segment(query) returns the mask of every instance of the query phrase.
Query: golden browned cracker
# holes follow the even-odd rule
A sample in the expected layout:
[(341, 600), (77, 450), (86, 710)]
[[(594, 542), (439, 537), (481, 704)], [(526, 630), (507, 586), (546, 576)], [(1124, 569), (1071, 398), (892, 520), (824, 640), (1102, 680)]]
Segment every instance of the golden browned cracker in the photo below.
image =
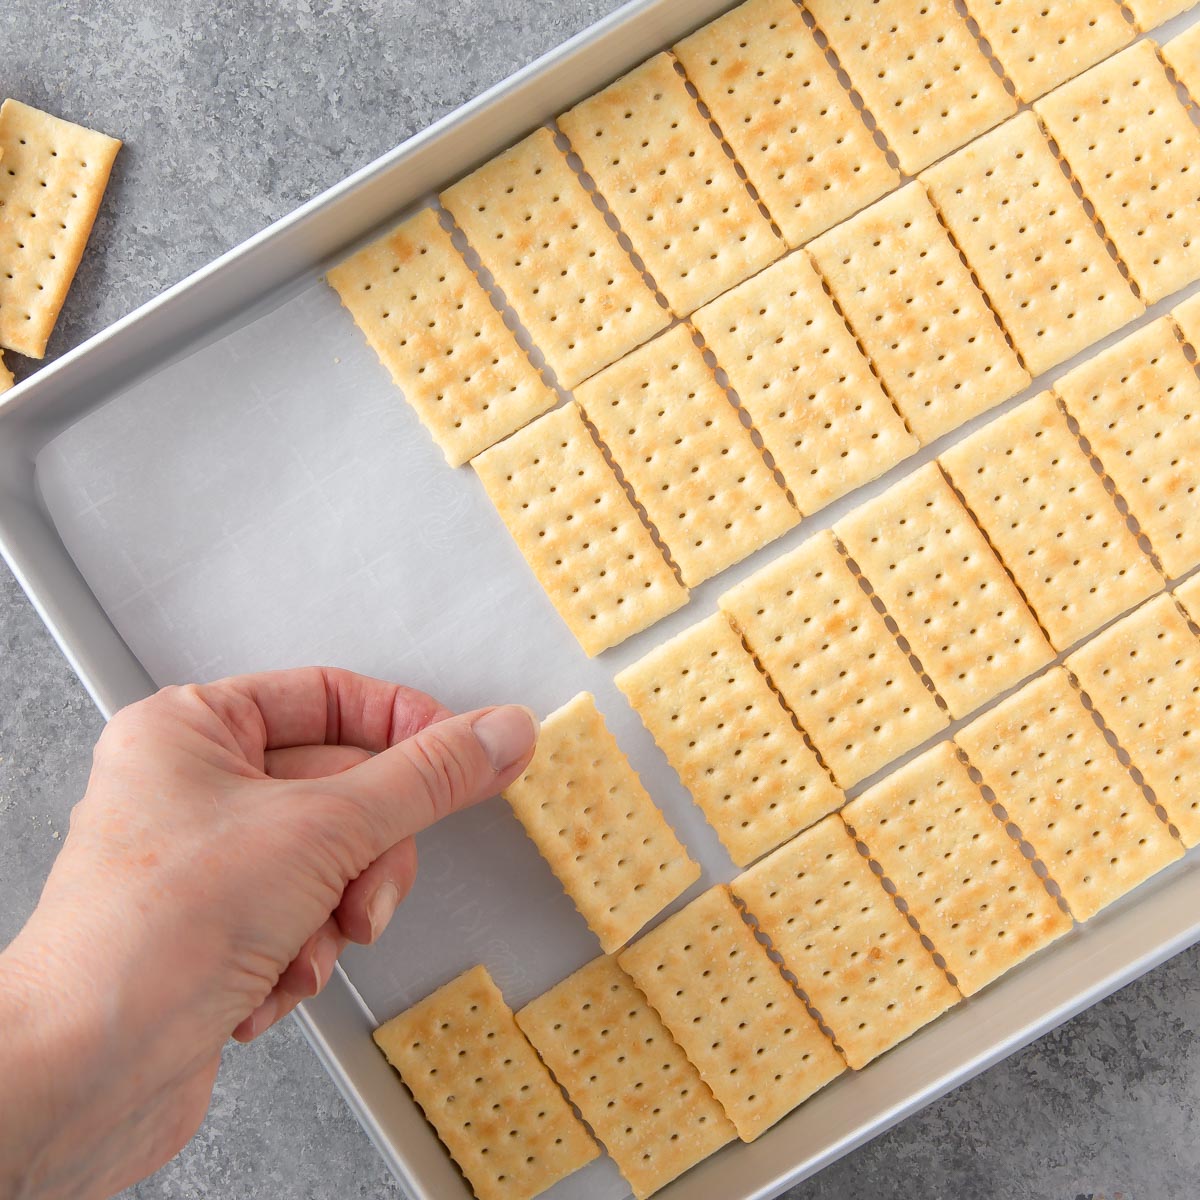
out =
[(695, 313), (692, 319), (720, 364), (803, 512), (810, 513), (885, 472), (920, 446), (892, 405), (829, 297), (808, 256), (802, 252), (790, 255)]
[(920, 184), (913, 182), (815, 240), (810, 247), (818, 266), (912, 431), (925, 444), (1022, 390), (1030, 380), (988, 308)]
[(1068, 658), (1065, 663), (1154, 793), (1187, 847), (1200, 843), (1200, 643), (1171, 595), (1158, 596), (1109, 628)]
[(743, 867), (840, 805), (843, 799), (724, 615), (720, 611), (677, 635), (616, 676), (616, 681), (738, 866)]
[(540, 129), (445, 191), (440, 197), (487, 267), (564, 387), (570, 388), (662, 330), (670, 320), (598, 210), (547, 129)]
[(1179, 327), (1184, 339), (1195, 354), (1200, 343), (1200, 291), (1175, 307), (1171, 315)]
[(517, 1022), (579, 1108), (639, 1198), (647, 1197), (735, 1138), (736, 1131), (688, 1058), (615, 958), (597, 958), (518, 1011)]
[(783, 534), (799, 522), (799, 515), (707, 364), (687, 325), (680, 325), (607, 368), (576, 389), (575, 395), (678, 565), (686, 585), (695, 586)]
[(426, 208), (328, 272), (326, 277), (452, 466), (459, 466), (557, 403), (555, 393), (544, 383), (438, 221), (435, 211)]
[(1177, 598), (1187, 609), (1193, 621), (1200, 624), (1200, 575), (1193, 575), (1192, 577), (1180, 584), (1174, 589), (1174, 593)]
[(1060, 83), (1075, 76), (1129, 43), (1134, 31), (1121, 12), (1118, 0), (966, 0), (966, 7), (979, 26), (1001, 66), (1023, 100), (1033, 100)]
[(476, 966), (377, 1029), (373, 1037), (413, 1095), (480, 1200), (528, 1200), (597, 1157), (600, 1152), (523, 1034), (485, 966)]
[(1031, 372), (1036, 375), (1065, 360), (1136, 317), (1144, 309), (1113, 260), (1057, 162), (1032, 112), (1024, 112), (927, 171), (922, 179)]
[(960, 998), (856, 846), (839, 816), (832, 815), (744, 872), (729, 885), (766, 935), (832, 1032), (852, 1068), (859, 1069), (958, 1002)]
[(751, 1141), (846, 1069), (845, 1063), (743, 919), (726, 886), (718, 884), (622, 952), (618, 960), (650, 1002), (729, 1116), (743, 1141)]
[(856, 510), (833, 528), (899, 627), (954, 716), (964, 716), (1048, 663), (1055, 655), (1023, 598), (935, 463), (930, 463)]
[(81, 259), (121, 142), (8, 98), (0, 107), (0, 257), (0, 346), (36, 359), (41, 359)]
[(689, 92), (670, 55), (661, 53), (558, 118), (558, 123), (675, 313), (685, 315), (774, 260), (786, 248), (756, 204)]
[(1051, 393), (1041, 393), (945, 452), (939, 460), (1031, 605), (1055, 647), (1061, 651), (1159, 590), (1163, 583), (1083, 453)]
[(1049, 130), (1147, 303), (1153, 303), (1200, 276), (1200, 135), (1157, 56), (1153, 42), (1144, 39), (1039, 100), (1034, 107)]
[(1200, 383), (1167, 317), (1146, 326), (1068, 373), (1054, 386), (1153, 547), (1168, 577), (1179, 577), (1200, 563), (1200, 523), (1196, 519), (1196, 502), (1200, 481)]
[(1195, 24), (1161, 47), (1162, 56), (1174, 72), (1187, 91), (1194, 102), (1200, 102), (1200, 24)]
[(858, 840), (866, 846), (944, 960), (964, 995), (972, 994), (1070, 929), (1072, 924), (982, 796), (953, 744), (943, 741), (847, 805), (842, 815)]
[(831, 533), (817, 533), (793, 552), (783, 555), (720, 598), (721, 608), (731, 616), (843, 788), (848, 788), (943, 728), (949, 721), (894, 638), (837, 549)]
[(676, 45), (675, 52), (790, 246), (795, 247), (846, 218), (897, 185), (900, 176), (888, 162), (792, 0), (748, 0)]
[(502, 793), (526, 831), (608, 954), (616, 950), (699, 877), (700, 871), (657, 808), (606, 725), (591, 695), (583, 692), (543, 720), (534, 757), (524, 774)]
[(641, 630), (687, 603), (687, 596), (586, 427), (576, 405), (570, 404), (547, 414), (473, 460), (472, 465), (538, 581), (587, 654), (591, 656)]
[(1193, 7), (1197, 0), (1123, 0), (1124, 5), (1133, 15), (1140, 30), (1146, 32)]
[(987, 786), (1043, 862), (1078, 920), (1083, 921), (1183, 854), (1182, 846), (1169, 832), (1089, 714), (1063, 668), (1054, 668), (961, 731), (956, 738)]
[(904, 171), (911, 175), (1015, 112), (1016, 105), (950, 0), (804, 0), (894, 151)]

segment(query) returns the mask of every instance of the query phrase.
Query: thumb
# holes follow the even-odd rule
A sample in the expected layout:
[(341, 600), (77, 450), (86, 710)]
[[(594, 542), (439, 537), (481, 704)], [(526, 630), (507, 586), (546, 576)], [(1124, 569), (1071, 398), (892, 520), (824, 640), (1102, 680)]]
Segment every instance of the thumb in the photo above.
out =
[(364, 815), (373, 857), (448, 815), (496, 794), (523, 773), (532, 756), (538, 732), (538, 718), (524, 706), (508, 705), (474, 711), (437, 722), (327, 781)]

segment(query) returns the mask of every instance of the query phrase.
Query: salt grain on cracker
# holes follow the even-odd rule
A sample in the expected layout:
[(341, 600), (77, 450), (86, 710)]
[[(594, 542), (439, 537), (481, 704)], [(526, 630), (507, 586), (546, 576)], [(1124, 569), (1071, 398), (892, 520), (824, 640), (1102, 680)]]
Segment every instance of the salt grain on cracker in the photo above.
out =
[(718, 612), (674, 637), (616, 676), (616, 681), (738, 866), (745, 866), (837, 807), (844, 800), (723, 614)]
[(556, 394), (544, 383), (431, 209), (426, 208), (328, 272), (326, 277), (452, 466), (460, 465), (556, 404)]
[(692, 317), (784, 477), (801, 511), (809, 514), (876, 477), (915, 451), (919, 444), (889, 400), (827, 293), (807, 254), (798, 251), (698, 311)]
[(576, 389), (576, 397), (679, 567), (686, 586), (695, 586), (783, 534), (798, 522), (799, 515), (707, 364), (687, 325), (680, 325), (607, 368)]
[(121, 142), (8, 98), (0, 108), (0, 261), (0, 346), (33, 358), (41, 359), (87, 244)]
[(582, 693), (543, 720), (534, 757), (524, 774), (504, 791), (504, 797), (604, 949), (613, 953), (699, 877), (700, 872), (639, 780), (588, 693)]
[(544, 590), (585, 651), (591, 656), (641, 630), (687, 602), (687, 596), (586, 427), (577, 406), (571, 404), (547, 414), (473, 460), (473, 465), (494, 505)]
[(515, 1022), (512, 1013), (484, 966), (476, 966), (375, 1031), (374, 1039), (397, 1070), (480, 1200), (528, 1200), (597, 1157), (599, 1151)]
[(899, 179), (814, 38), (793, 0), (748, 0), (676, 45), (675, 52), (787, 241), (793, 248), (848, 217), (898, 184)]
[(859, 1069), (958, 1002), (960, 997), (861, 855), (841, 818), (833, 814), (732, 881), (731, 891), (742, 901), (833, 1034), (852, 1068)]
[(640, 1200), (647, 1197), (732, 1140), (736, 1132), (696, 1070), (673, 1039), (654, 1010), (614, 958), (602, 957), (591, 962), (518, 1011), (516, 1020), (588, 1122)]
[(743, 919), (726, 886), (718, 884), (626, 949), (618, 960), (646, 996), (731, 1119), (743, 1141), (750, 1142), (845, 1070), (845, 1063)]

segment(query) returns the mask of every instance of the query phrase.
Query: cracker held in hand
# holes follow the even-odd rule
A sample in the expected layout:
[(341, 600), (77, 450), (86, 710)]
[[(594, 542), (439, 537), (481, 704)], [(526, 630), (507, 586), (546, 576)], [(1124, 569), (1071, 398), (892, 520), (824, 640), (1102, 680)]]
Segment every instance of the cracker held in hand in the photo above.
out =
[(918, 449), (919, 443), (888, 398), (822, 284), (810, 258), (803, 252), (792, 254), (693, 314), (692, 319), (729, 381), (803, 513), (809, 514), (878, 476)]
[(413, 1095), (480, 1200), (529, 1200), (598, 1156), (598, 1148), (573, 1113), (551, 1076), (515, 1023), (513, 1015), (484, 966), (476, 966), (377, 1029), (374, 1038)]
[(845, 1070), (845, 1063), (743, 919), (726, 886), (718, 884), (626, 949), (618, 958), (695, 1065), (745, 1142), (751, 1141)]
[(744, 904), (835, 1037), (851, 1067), (858, 1070), (957, 1003), (960, 998), (856, 846), (840, 816), (831, 815), (733, 880), (731, 890)]
[(471, 461), (498, 512), (547, 595), (587, 654), (592, 656), (643, 629), (686, 603), (688, 597), (585, 425), (577, 406), (571, 403), (544, 416)]
[(552, 134), (543, 127), (446, 190), (440, 197), (494, 278), (564, 388), (570, 388), (662, 330), (670, 320), (556, 145)]
[(676, 45), (675, 53), (790, 246), (797, 247), (895, 187), (899, 179), (804, 20), (794, 0), (748, 0)]
[(816, 239), (810, 246), (817, 266), (911, 429), (924, 445), (1022, 390), (1030, 381), (951, 241), (921, 184), (914, 182)]
[(1154, 549), (1168, 577), (1180, 577), (1200, 563), (1200, 523), (1195, 516), (1200, 494), (1200, 383), (1168, 317), (1144, 327), (1068, 373), (1054, 385), (1057, 392)]
[(855, 837), (866, 846), (944, 960), (964, 995), (972, 994), (1070, 929), (1072, 923), (984, 798), (952, 743), (943, 741), (847, 805), (842, 814)]
[(1147, 303), (1153, 303), (1200, 276), (1200, 135), (1159, 60), (1152, 41), (1142, 40), (1045, 97), (1033, 106), (1053, 137)]
[(576, 390), (575, 396), (678, 565), (686, 586), (694, 587), (778, 537), (798, 523), (799, 516), (694, 341), (689, 327), (680, 325), (596, 375)]
[(1048, 663), (1054, 656), (1032, 613), (968, 513), (958, 500), (936, 463), (930, 463), (854, 511), (833, 529), (891, 615), (954, 716), (962, 717)]
[(945, 727), (949, 721), (837, 549), (832, 536), (823, 531), (719, 598), (721, 607), (730, 616), (844, 789), (852, 786)]
[(535, 370), (472, 271), (467, 266), (432, 209), (424, 209), (329, 272), (326, 277), (452, 466), (459, 466), (554, 405), (558, 399)]
[(1063, 668), (1054, 668), (964, 729), (955, 737), (991, 792), (1049, 870), (1077, 920), (1085, 920), (1182, 855), (1183, 847), (1170, 833), (1085, 708)]
[(1187, 847), (1200, 844), (1200, 642), (1171, 594), (1156, 597), (1097, 636), (1069, 658), (1065, 663), (1150, 788)]
[(1132, 534), (1050, 393), (1041, 393), (942, 454), (940, 462), (1027, 599), (1056, 649), (1062, 651), (1162, 588), (1162, 580)]
[(763, 215), (677, 71), (669, 53), (656, 56), (558, 118), (558, 123), (676, 315), (685, 315), (777, 258), (786, 247)]
[(0, 108), (0, 313), (0, 346), (39, 360), (42, 356), (80, 262), (121, 142), (8, 98)]
[(809, 9), (897, 156), (904, 171), (912, 174), (1011, 115), (1017, 108), (951, 0), (805, 0)]
[(613, 958), (603, 956), (591, 962), (518, 1011), (516, 1020), (604, 1145), (639, 1200), (650, 1195), (735, 1138), (736, 1131), (693, 1066), (634, 983)]
[(744, 866), (841, 805), (843, 798), (723, 613), (719, 612), (679, 634), (616, 676), (616, 681), (738, 866)]
[(524, 774), (502, 793), (526, 831), (608, 954), (620, 948), (644, 925), (698, 878), (701, 873), (645, 790), (588, 693), (582, 693), (543, 720), (534, 757)]

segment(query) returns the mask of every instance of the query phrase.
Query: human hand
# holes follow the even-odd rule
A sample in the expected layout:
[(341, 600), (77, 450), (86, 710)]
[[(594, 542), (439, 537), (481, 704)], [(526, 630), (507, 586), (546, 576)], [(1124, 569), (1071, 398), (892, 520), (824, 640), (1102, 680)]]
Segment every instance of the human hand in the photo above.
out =
[(449, 813), (497, 793), (523, 771), (532, 754), (537, 722), (527, 710), (511, 705), (455, 716), (427, 695), (346, 672), (311, 668), (168, 689), (117, 714), (98, 742), (87, 792), (72, 814), (68, 835), (33, 917), (0, 959), (0, 1024), (10, 1045), (0, 1048), (0, 1196), (107, 1196), (160, 1166), (183, 1146), (202, 1120), (226, 1039), (250, 1040), (325, 985), (347, 940), (366, 943), (376, 939), (416, 876), (415, 834)]

